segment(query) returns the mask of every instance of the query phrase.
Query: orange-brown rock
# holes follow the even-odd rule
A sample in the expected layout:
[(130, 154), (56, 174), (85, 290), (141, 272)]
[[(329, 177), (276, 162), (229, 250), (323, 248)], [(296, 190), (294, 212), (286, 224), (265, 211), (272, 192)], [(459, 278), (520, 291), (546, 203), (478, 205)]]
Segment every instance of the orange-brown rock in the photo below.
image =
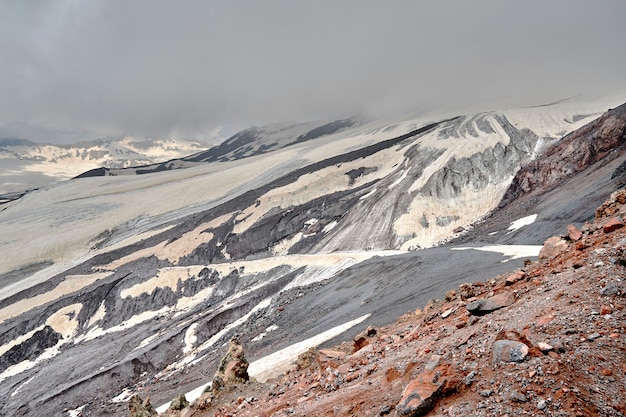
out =
[(577, 241), (581, 239), (583, 235), (582, 234), (572, 223), (567, 226), (568, 236), (573, 242)]
[(624, 223), (620, 218), (616, 217), (613, 217), (603, 224), (603, 231), (606, 233), (610, 233), (623, 227), (624, 227)]
[(322, 349), (317, 352), (317, 359), (320, 369), (326, 369), (327, 367), (336, 368), (341, 364), (341, 362), (347, 355), (345, 352), (337, 350), (327, 349)]
[(438, 399), (455, 392), (461, 382), (463, 375), (455, 370), (447, 363), (442, 363), (442, 357), (439, 355), (431, 355), (420, 374), (410, 381), (403, 390), (402, 396), (399, 402), (396, 406), (396, 411), (398, 415), (407, 416), (419, 416), (424, 415), (434, 407)]
[(370, 325), (367, 329), (357, 335), (353, 340), (353, 353), (356, 352), (366, 346), (370, 343), (370, 338), (374, 337), (377, 333), (377, 329), (371, 326)]
[(238, 337), (234, 336), (230, 340), (227, 352), (221, 360), (214, 377), (212, 387), (213, 391), (217, 391), (224, 386), (244, 382), (249, 380), (249, 376), (247, 371), (249, 364), (244, 355), (244, 351)]
[(567, 250), (568, 246), (567, 242), (560, 237), (554, 236), (549, 238), (545, 241), (543, 246), (538, 255), (539, 260), (547, 260), (555, 257), (561, 253)]

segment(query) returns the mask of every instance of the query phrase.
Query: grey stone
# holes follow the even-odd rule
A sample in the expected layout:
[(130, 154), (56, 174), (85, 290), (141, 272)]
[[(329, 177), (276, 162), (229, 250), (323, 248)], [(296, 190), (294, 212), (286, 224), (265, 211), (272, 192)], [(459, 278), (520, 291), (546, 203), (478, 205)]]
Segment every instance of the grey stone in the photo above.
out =
[(524, 395), (515, 390), (511, 393), (511, 400), (514, 402), (524, 403), (528, 401), (527, 397)]
[(508, 340), (499, 340), (494, 343), (492, 350), (492, 362), (494, 365), (500, 362), (520, 362), (524, 361), (529, 351), (528, 346), (520, 342)]
[(474, 301), (467, 304), (466, 308), (471, 314), (476, 315), (481, 315), (486, 314), (491, 312), (511, 305), (515, 302), (515, 298), (513, 294), (509, 292), (503, 292), (505, 293), (498, 294), (492, 297), (484, 299)]
[(607, 296), (614, 295), (618, 293), (618, 288), (615, 284), (614, 282), (610, 282), (600, 291), (601, 295)]
[(546, 400), (542, 399), (540, 399), (537, 404), (537, 408), (540, 410), (544, 410), (547, 406), (547, 404)]

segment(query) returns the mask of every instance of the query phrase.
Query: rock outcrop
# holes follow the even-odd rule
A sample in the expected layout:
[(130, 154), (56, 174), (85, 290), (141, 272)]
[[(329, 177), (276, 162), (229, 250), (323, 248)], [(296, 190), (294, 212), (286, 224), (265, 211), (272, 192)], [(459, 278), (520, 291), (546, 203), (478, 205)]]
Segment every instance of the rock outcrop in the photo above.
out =
[(214, 392), (226, 386), (245, 382), (249, 380), (248, 370), (249, 364), (244, 355), (244, 350), (242, 345), (238, 336), (233, 336), (229, 342), (228, 349), (226, 353), (221, 360), (212, 382), (212, 388)]
[(540, 155), (530, 162), (519, 171), (513, 180), (499, 206), (504, 207), (521, 196), (532, 192), (550, 189), (563, 180), (581, 171), (607, 157), (614, 158), (624, 154), (624, 145), (626, 141), (626, 103), (614, 109), (611, 109), (599, 118), (548, 147)]
[(152, 405), (149, 398), (147, 398), (144, 400), (139, 396), (135, 394), (129, 399), (128, 405), (131, 417), (148, 417), (155, 416), (158, 414)]

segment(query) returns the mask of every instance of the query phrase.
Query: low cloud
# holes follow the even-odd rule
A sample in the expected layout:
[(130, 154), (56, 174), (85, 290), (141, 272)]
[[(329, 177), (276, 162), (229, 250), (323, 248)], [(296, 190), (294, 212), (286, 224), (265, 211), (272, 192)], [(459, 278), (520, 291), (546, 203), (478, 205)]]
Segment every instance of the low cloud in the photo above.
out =
[(0, 70), (0, 135), (63, 142), (120, 134), (208, 138), (216, 128), (242, 127), (279, 120), (306, 120), (347, 116), (359, 113), (378, 115), (443, 106), (451, 107), (510, 97), (535, 100), (626, 89), (626, 55), (621, 52), (626, 33), (626, 3), (617, 1), (524, 1), (376, 2), (370, 1), (316, 2), (267, 1), (263, 2), (79, 1), (4, 2), (0, 6), (0, 52), (4, 60)]

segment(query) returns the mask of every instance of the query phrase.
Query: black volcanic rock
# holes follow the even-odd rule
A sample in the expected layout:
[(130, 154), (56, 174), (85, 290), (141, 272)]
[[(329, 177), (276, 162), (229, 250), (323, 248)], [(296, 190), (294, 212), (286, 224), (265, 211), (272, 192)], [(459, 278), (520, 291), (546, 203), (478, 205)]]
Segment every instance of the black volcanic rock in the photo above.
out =
[(44, 350), (57, 344), (57, 342), (63, 337), (49, 326), (45, 326), (42, 330), (37, 331), (33, 336), (21, 343), (11, 348), (7, 352), (0, 356), (0, 373), (9, 367), (23, 361), (35, 358), (42, 354)]

